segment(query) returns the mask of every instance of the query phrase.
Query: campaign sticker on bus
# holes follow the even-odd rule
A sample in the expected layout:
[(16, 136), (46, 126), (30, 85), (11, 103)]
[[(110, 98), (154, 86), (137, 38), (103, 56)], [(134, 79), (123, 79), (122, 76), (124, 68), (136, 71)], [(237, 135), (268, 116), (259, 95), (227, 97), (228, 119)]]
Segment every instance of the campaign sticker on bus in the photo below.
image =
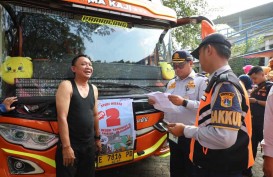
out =
[(124, 28), (128, 28), (129, 26), (130, 25), (126, 22), (121, 21), (117, 20), (108, 19), (106, 18), (102, 18), (91, 16), (89, 16), (83, 15), (81, 21), (82, 19), (82, 22), (90, 23), (93, 24), (108, 25), (116, 26)]
[[(134, 123), (133, 104), (132, 106), (133, 99), (108, 99), (106, 100), (99, 100), (98, 109), (99, 118), (99, 122), (101, 137), (102, 151), (98, 159), (102, 159), (103, 163), (98, 164), (102, 166), (118, 163), (134, 159), (132, 154), (130, 157), (127, 153), (134, 149), (134, 144), (136, 136)], [(107, 160), (110, 154), (114, 154), (112, 159)]]

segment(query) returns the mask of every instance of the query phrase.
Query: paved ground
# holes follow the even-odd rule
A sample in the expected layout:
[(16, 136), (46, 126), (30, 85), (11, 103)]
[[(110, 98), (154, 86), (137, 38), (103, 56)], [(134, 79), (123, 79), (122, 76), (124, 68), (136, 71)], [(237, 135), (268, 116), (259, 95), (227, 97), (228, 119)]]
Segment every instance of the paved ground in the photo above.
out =
[[(120, 167), (112, 168), (114, 169), (105, 170), (97, 172), (96, 177), (169, 177), (169, 157), (164, 158), (158, 157), (151, 157), (135, 163)], [(263, 161), (261, 154), (261, 152), (259, 149), (257, 156), (255, 164), (253, 168), (253, 172), (254, 176), (252, 177), (263, 177), (262, 167)]]
[(152, 157), (147, 158), (132, 164), (127, 164), (129, 165), (114, 168), (97, 172), (96, 177), (169, 177), (169, 157), (164, 158), (160, 157), (156, 157), (152, 156)]
[(264, 175), (262, 170), (263, 168), (263, 160), (261, 150), (259, 147), (258, 151), (257, 156), (255, 160), (255, 164), (252, 171), (254, 176), (252, 177), (263, 177), (263, 175)]

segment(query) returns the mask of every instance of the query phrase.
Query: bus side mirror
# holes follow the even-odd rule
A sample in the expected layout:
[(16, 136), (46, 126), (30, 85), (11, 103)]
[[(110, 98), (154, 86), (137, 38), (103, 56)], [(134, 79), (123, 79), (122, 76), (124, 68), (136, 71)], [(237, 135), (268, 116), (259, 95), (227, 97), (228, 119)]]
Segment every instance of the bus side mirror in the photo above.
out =
[(207, 18), (203, 16), (192, 16), (190, 17), (186, 17), (178, 19), (177, 18), (177, 23), (172, 27), (176, 27), (188, 24), (197, 24), (201, 23), (201, 38), (203, 39), (208, 35), (212, 33), (216, 32), (216, 30), (212, 21)]
[(202, 20), (201, 25), (201, 38), (203, 39), (208, 35), (212, 33), (215, 33), (216, 31), (215, 27), (210, 24), (212, 23), (210, 23), (206, 20)]

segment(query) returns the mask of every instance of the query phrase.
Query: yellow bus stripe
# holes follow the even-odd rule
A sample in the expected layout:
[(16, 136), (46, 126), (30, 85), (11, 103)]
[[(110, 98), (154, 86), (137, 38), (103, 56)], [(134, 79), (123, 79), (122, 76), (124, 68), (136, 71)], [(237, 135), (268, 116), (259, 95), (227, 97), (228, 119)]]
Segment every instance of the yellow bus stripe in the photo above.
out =
[(159, 156), (160, 157), (164, 158), (170, 156), (170, 152), (167, 153)]
[(56, 168), (55, 160), (48, 158), (47, 157), (35, 154), (22, 152), (13, 150), (9, 150), (9, 149), (2, 148), (2, 150), (8, 153), (13, 154), (24, 156), (29, 157), (40, 160), (41, 161), (55, 168)]
[[(160, 140), (151, 147), (143, 151), (146, 152), (142, 155), (146, 155), (144, 156), (148, 155), (152, 153), (159, 148), (166, 139), (167, 138), (167, 134), (165, 135), (160, 139), (158, 139)], [(137, 158), (141, 157), (141, 154), (139, 157), (136, 152), (135, 154), (134, 152), (134, 159), (138, 159)]]
[[(55, 160), (48, 158), (47, 157), (35, 154), (22, 152), (13, 150), (9, 150), (9, 149), (2, 148), (2, 150), (8, 153), (13, 154), (29, 157), (40, 160), (40, 161), (44, 162), (49, 165), (55, 168), (56, 168)], [(167, 135), (164, 135), (160, 140), (151, 147), (143, 151), (145, 152), (144, 154), (145, 156), (150, 154), (152, 153), (159, 148), (166, 139), (167, 137)], [(135, 154), (134, 152), (134, 160), (142, 156), (140, 155), (139, 157), (136, 152)]]

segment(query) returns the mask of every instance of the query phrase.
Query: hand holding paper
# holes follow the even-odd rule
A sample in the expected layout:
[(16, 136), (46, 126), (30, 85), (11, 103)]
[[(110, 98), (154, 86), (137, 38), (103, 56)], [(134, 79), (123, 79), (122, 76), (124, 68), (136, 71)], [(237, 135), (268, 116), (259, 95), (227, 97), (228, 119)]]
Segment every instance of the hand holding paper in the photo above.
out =
[(184, 98), (178, 95), (169, 95), (168, 98), (173, 104), (177, 106), (181, 106), (184, 100)]
[(154, 108), (160, 110), (164, 112), (173, 112), (178, 110), (178, 107), (176, 106), (171, 102), (170, 101), (168, 97), (171, 94), (169, 93), (156, 92), (152, 92), (146, 95), (150, 98), (148, 99), (150, 99), (154, 101), (154, 105), (153, 103)]

